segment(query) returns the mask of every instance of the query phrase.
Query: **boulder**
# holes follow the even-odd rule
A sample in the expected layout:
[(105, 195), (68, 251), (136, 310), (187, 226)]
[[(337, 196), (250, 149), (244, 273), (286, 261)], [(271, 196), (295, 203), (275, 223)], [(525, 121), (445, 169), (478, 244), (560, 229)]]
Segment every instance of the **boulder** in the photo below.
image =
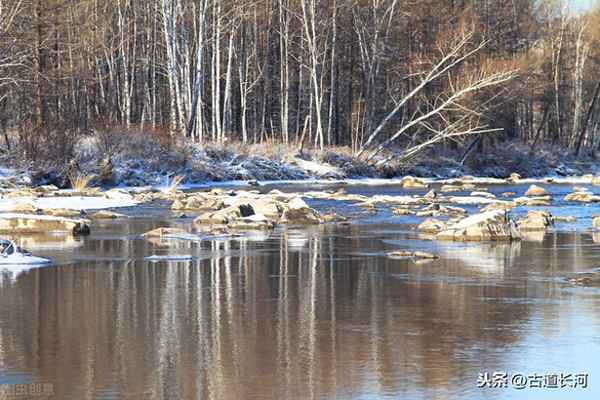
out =
[(496, 210), (500, 210), (509, 211), (517, 206), (518, 205), (514, 202), (508, 201), (502, 201), (498, 202), (492, 203), (488, 205), (481, 209), (481, 212), (486, 212)]
[(424, 197), (429, 200), (433, 200), (437, 198), (437, 191), (436, 193), (435, 189), (433, 189), (426, 193)]
[(44, 214), (57, 217), (73, 218), (77, 218), (82, 216), (82, 212), (77, 210), (65, 209), (46, 209), (45, 211), (44, 209)]
[(274, 228), (276, 223), (268, 218), (261, 214), (253, 214), (255, 215), (240, 218), (230, 222), (227, 226), (232, 229), (245, 230), (269, 230)]
[(600, 229), (600, 215), (598, 216), (594, 216), (592, 220), (592, 222), (593, 228), (598, 229)]
[(484, 191), (474, 191), (476, 192), (471, 192), (470, 196), (475, 197), (484, 197), (490, 199), (496, 199), (496, 197), (494, 194)]
[(244, 202), (251, 206), (256, 214), (261, 214), (267, 217), (272, 219), (279, 220), (283, 214), (285, 206), (281, 202), (270, 197), (261, 197), (263, 198), (254, 199)]
[(551, 206), (551, 196), (540, 196), (538, 197), (519, 197), (512, 200), (519, 206), (528, 206), (532, 207), (543, 206)]
[(110, 211), (105, 210), (101, 210), (94, 213), (89, 216), (90, 219), (95, 220), (105, 220), (123, 218), (127, 218), (127, 216), (126, 215)]
[(224, 209), (212, 212), (209, 212), (202, 214), (194, 220), (194, 224), (209, 224), (226, 225), (242, 217), (242, 213), (239, 206), (231, 206)]
[(553, 216), (553, 221), (555, 222), (572, 223), (577, 221), (577, 218), (574, 216)]
[(103, 186), (111, 186), (115, 185), (115, 181), (114, 166), (112, 160), (113, 159), (109, 156), (103, 160), (101, 165), (101, 169), (99, 179), (100, 184)]
[(531, 185), (528, 189), (525, 194), (525, 196), (532, 197), (541, 196), (545, 196), (548, 194), (546, 190), (542, 187), (535, 185)]
[(449, 226), (441, 232), (436, 235), (436, 238), (442, 240), (467, 241), (505, 241), (520, 240), (520, 235), (513, 220), (509, 217), (508, 213), (502, 210), (494, 210), (468, 217), (455, 224)]
[(428, 200), (422, 197), (402, 196), (380, 195), (374, 195), (369, 199), (361, 204), (361, 206), (368, 207), (372, 207), (378, 204), (386, 204), (409, 205), (424, 205), (429, 204)]
[(438, 233), (442, 231), (446, 228), (446, 224), (442, 221), (432, 218), (428, 218), (419, 225), (417, 229), (421, 232), (426, 233)]
[(68, 232), (75, 234), (86, 235), (90, 233), (89, 221), (84, 219), (74, 219), (44, 215), (20, 214), (14, 212), (9, 214), (0, 214), (0, 233), (9, 233), (13, 234), (28, 233)]
[(600, 186), (600, 176), (594, 176), (591, 181), (592, 185), (599, 186)]
[(334, 212), (333, 213), (322, 215), (322, 218), (323, 222), (328, 223), (337, 223), (346, 222), (349, 220), (345, 217)]
[(520, 231), (544, 231), (553, 224), (553, 218), (551, 214), (545, 211), (529, 210), (527, 216), (517, 221), (517, 225)]
[(401, 184), (403, 188), (408, 189), (415, 189), (428, 188), (428, 185), (423, 181), (417, 178), (411, 176), (407, 176), (402, 179)]
[(439, 256), (429, 253), (421, 251), (417, 251), (413, 252), (409, 251), (400, 250), (396, 251), (388, 252), (386, 255), (391, 258), (412, 259), (427, 259), (432, 260), (439, 259)]
[(411, 210), (407, 208), (393, 208), (392, 211), (393, 214), (396, 215), (400, 216), (415, 215), (415, 211)]
[(520, 181), (521, 179), (521, 175), (517, 173), (511, 173), (508, 179), (506, 180), (510, 183), (516, 183)]
[(445, 193), (450, 192), (460, 192), (464, 190), (462, 186), (446, 184), (446, 185), (441, 186), (440, 191), (441, 192)]
[(288, 202), (281, 221), (289, 224), (310, 225), (321, 224), (323, 221), (319, 213), (315, 210), (309, 207), (300, 197), (296, 197)]
[[(104, 197), (115, 200), (132, 201), (134, 200), (134, 196), (128, 192), (124, 190), (120, 189), (112, 189), (103, 193)], [(93, 193), (97, 193), (97, 188)]]
[(574, 202), (590, 203), (591, 202), (600, 202), (600, 196), (594, 195), (593, 193), (586, 191), (578, 191), (580, 192), (576, 192), (568, 194), (564, 199), (565, 201)]
[(54, 185), (42, 185), (37, 187), (36, 186), (35, 191), (38, 193), (43, 194), (47, 194), (52, 193), (58, 191), (58, 187), (57, 187)]
[(160, 238), (173, 235), (189, 235), (185, 230), (179, 228), (161, 227), (145, 233), (145, 234), (141, 235), (146, 238)]
[(11, 210), (11, 212), (18, 213), (29, 213), (34, 214), (38, 212), (38, 208), (35, 204), (28, 202), (20, 202), (22, 203), (17, 203)]

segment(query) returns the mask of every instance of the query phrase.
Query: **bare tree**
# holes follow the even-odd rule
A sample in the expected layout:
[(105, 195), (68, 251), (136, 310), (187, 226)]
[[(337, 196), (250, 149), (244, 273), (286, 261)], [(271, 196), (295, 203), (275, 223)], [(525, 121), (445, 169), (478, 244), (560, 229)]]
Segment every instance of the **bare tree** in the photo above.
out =
[[(466, 75), (454, 77), (455, 70), (485, 47), (488, 41), (482, 40), (474, 43), (476, 36), (472, 29), (464, 32), (451, 43), (445, 43), (439, 47), (440, 59), (432, 65), (430, 69), (422, 73), (423, 77), (418, 85), (410, 92), (397, 102), (395, 107), (388, 113), (377, 127), (370, 135), (358, 154), (362, 154), (370, 149), (370, 153), (366, 159), (370, 161), (388, 146), (412, 129), (423, 125), (435, 117), (441, 117), (443, 113), (453, 108), (464, 111), (465, 115), (476, 115), (476, 112), (465, 108), (460, 103), (466, 96), (491, 86), (499, 85), (508, 81), (515, 76), (515, 71), (511, 70), (501, 71), (489, 71), (484, 68)], [(401, 126), (397, 129), (386, 139), (375, 145), (377, 139), (394, 119), (407, 102), (421, 93), (426, 86), (443, 77), (448, 81), (448, 90), (435, 98), (430, 107), (425, 108), (426, 111), (413, 115), (410, 119), (402, 121)], [(403, 154), (410, 154), (414, 152), (413, 148), (423, 149), (422, 143), (430, 145), (444, 139), (457, 136), (453, 131), (456, 124), (442, 119), (442, 123), (446, 125), (440, 129), (434, 130), (434, 136), (421, 139), (421, 144), (408, 148)], [(460, 136), (470, 134), (481, 133), (481, 127), (471, 127), (465, 130), (459, 128)], [(465, 119), (461, 116), (460, 121)]]

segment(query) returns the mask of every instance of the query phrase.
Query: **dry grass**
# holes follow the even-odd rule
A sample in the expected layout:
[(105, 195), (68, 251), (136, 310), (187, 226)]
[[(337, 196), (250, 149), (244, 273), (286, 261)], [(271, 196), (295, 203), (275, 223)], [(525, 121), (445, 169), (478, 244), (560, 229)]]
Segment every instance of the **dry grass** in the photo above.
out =
[(77, 173), (73, 173), (68, 176), (70, 182), (73, 189), (78, 192), (82, 192), (90, 188), (90, 182), (93, 180), (94, 176), (93, 174)]

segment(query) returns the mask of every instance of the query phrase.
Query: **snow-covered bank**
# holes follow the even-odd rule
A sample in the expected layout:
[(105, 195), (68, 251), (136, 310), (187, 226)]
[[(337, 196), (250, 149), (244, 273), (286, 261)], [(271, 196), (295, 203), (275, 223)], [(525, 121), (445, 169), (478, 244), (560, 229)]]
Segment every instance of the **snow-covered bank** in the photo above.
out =
[(69, 187), (69, 174), (74, 165), (80, 175), (91, 176), (91, 186), (116, 187), (168, 187), (175, 176), (182, 176), (184, 188), (194, 188), (241, 185), (249, 181), (286, 184), (297, 182), (305, 184), (338, 183), (372, 185), (395, 185), (406, 175), (421, 177), (427, 182), (449, 183), (453, 179), (465, 176), (475, 176), (474, 182), (490, 184), (501, 183), (514, 172), (523, 177), (522, 183), (539, 182), (551, 179), (558, 183), (587, 184), (591, 175), (600, 175), (600, 164), (593, 159), (575, 159), (559, 149), (541, 149), (530, 155), (528, 147), (516, 143), (484, 154), (475, 154), (463, 164), (454, 161), (461, 158), (459, 154), (441, 153), (435, 149), (423, 154), (406, 165), (401, 165), (391, 162), (383, 168), (376, 168), (353, 156), (347, 148), (330, 148), (323, 151), (307, 150), (300, 152), (294, 147), (255, 145), (242, 146), (237, 144), (219, 146), (209, 145), (203, 147), (190, 143), (168, 148), (161, 147), (156, 144), (140, 143), (117, 148), (109, 158), (93, 137), (81, 141), (75, 149), (75, 156), (69, 168), (56, 162), (38, 162), (34, 164), (6, 156), (0, 159), (0, 188), (48, 185)]

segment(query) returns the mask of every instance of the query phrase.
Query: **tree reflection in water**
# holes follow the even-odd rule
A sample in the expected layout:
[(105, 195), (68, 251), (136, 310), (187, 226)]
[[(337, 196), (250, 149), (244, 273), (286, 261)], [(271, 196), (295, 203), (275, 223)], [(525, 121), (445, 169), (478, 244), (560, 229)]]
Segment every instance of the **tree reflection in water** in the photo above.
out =
[[(363, 395), (418, 397), (462, 393), (469, 397), (478, 372), (491, 367), (502, 370), (519, 362), (506, 350), (526, 340), (529, 325), (541, 309), (543, 316), (542, 335), (553, 335), (555, 325), (573, 316), (551, 310), (545, 302), (562, 297), (561, 283), (555, 279), (538, 279), (560, 271), (575, 271), (593, 267), (588, 256), (598, 248), (571, 244), (592, 240), (575, 234), (551, 235), (538, 242), (498, 245), (435, 244), (441, 260), (423, 265), (382, 257), (391, 246), (382, 240), (394, 235), (376, 232), (372, 227), (321, 227), (308, 229), (281, 229), (265, 240), (248, 239), (212, 241), (200, 245), (181, 242), (167, 246), (145, 242), (104, 239), (85, 241), (77, 252), (107, 256), (99, 261), (83, 261), (25, 272), (16, 279), (4, 279), (0, 291), (0, 369), (5, 380), (53, 382), (57, 399), (77, 399), (113, 395), (128, 399), (151, 399), (354, 398)], [(193, 262), (144, 263), (143, 256), (158, 251), (175, 253), (190, 252), (198, 257)], [(597, 313), (600, 301), (585, 303)], [(110, 261), (112, 257), (131, 261)]]

